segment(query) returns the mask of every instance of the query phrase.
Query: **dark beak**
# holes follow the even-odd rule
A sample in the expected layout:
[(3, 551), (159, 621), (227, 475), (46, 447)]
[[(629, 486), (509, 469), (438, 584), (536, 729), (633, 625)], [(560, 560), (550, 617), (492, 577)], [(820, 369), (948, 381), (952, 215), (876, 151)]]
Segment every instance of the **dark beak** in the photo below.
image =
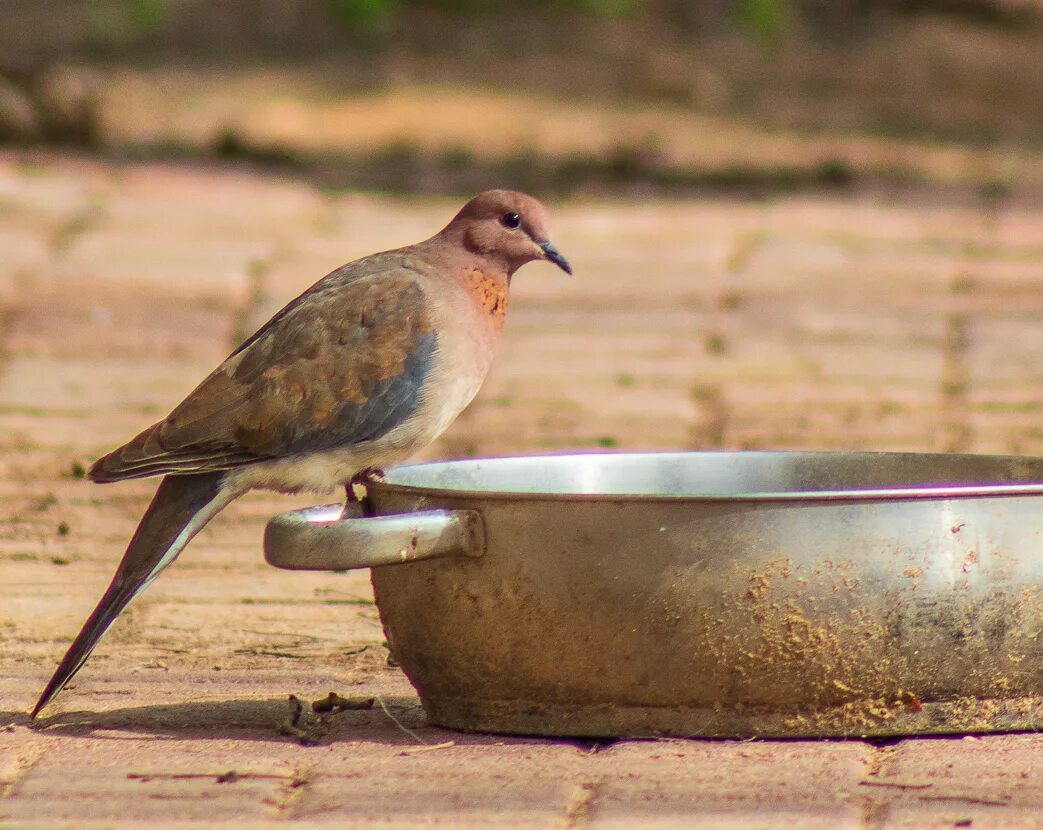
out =
[(542, 251), (546, 260), (555, 264), (568, 274), (572, 275), (572, 270), (571, 266), (566, 259), (552, 243), (548, 241), (536, 243)]

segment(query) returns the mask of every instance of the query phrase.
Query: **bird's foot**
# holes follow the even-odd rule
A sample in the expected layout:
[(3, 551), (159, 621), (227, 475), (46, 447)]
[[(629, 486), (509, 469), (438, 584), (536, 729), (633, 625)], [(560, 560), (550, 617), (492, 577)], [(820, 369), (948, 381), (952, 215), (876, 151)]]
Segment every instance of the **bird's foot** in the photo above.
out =
[(383, 470), (374, 467), (363, 470), (356, 474), (345, 486), (345, 508), (344, 515), (348, 515), (352, 507), (357, 504), (364, 507), (369, 484), (386, 480), (386, 475)]
[(385, 471), (376, 467), (370, 467), (360, 472), (356, 477), (356, 479), (360, 479), (363, 483), (382, 482), (387, 480)]

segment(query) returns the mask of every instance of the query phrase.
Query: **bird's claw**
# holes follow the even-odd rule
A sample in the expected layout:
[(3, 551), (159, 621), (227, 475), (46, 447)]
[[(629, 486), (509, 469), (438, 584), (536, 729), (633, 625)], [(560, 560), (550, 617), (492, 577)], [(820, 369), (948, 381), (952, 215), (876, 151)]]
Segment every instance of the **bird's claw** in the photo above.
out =
[(384, 471), (376, 467), (363, 470), (354, 476), (345, 486), (345, 516), (349, 512), (349, 508), (355, 504), (363, 504), (367, 496), (368, 486), (373, 483), (386, 481), (386, 475)]
[(361, 479), (363, 483), (381, 482), (385, 482), (387, 479), (385, 471), (376, 467), (372, 467), (364, 470), (358, 474), (357, 479)]

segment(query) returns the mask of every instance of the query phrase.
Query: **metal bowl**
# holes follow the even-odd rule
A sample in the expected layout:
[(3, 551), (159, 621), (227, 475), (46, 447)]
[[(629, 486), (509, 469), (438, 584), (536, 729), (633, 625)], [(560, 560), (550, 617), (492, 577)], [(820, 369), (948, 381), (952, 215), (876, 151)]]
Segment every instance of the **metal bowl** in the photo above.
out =
[(468, 730), (574, 736), (860, 736), (1035, 729), (1043, 723), (1043, 458), (879, 453), (723, 453), (605, 454), (472, 460), (398, 467), (368, 488), (367, 515), (342, 516), (340, 504), (281, 514), (268, 523), (266, 558), (278, 567), (337, 569), (371, 566), (378, 606), (392, 651), (415, 686), (432, 723)]

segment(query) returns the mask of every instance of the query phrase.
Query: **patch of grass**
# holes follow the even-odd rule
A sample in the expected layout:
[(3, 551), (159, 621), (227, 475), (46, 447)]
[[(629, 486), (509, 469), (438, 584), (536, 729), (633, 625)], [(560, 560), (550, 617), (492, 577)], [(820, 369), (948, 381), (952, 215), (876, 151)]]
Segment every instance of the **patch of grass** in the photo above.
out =
[(442, 163), (448, 171), (455, 172), (465, 170), (475, 165), (476, 159), (474, 152), (470, 148), (463, 146), (454, 146), (443, 151), (441, 158)]
[(54, 493), (48, 493), (48, 494), (33, 501), (28, 508), (31, 512), (44, 512), (57, 504), (58, 500)]
[(613, 18), (630, 17), (641, 11), (643, 5), (642, 0), (572, 0), (572, 4), (583, 10), (605, 18)]
[(1037, 401), (1021, 401), (1017, 402), (984, 402), (973, 408), (981, 412), (993, 414), (1006, 413), (1035, 413), (1043, 411), (1043, 402)]
[(165, 26), (169, 18), (171, 9), (169, 0), (89, 0), (84, 4), (88, 22), (94, 36), (104, 44), (110, 46), (133, 40), (143, 35), (155, 34)]
[(399, 9), (399, 3), (394, 0), (321, 0), (322, 4), (337, 23), (349, 32), (356, 34), (371, 34), (388, 30), (394, 15)]
[(247, 267), (247, 277), (252, 280), (258, 280), (265, 276), (269, 268), (270, 264), (267, 259), (260, 258), (249, 260)]
[(979, 193), (982, 198), (987, 201), (999, 201), (1010, 196), (1013, 190), (1012, 184), (1004, 181), (995, 180), (982, 183), (979, 188)]
[(217, 158), (238, 160), (276, 166), (296, 165), (300, 162), (298, 156), (293, 150), (272, 144), (257, 144), (249, 141), (237, 130), (229, 127), (220, 131), (214, 142), (213, 153)]
[(100, 217), (97, 210), (89, 210), (73, 216), (66, 222), (57, 227), (50, 239), (52, 253), (59, 255), (64, 254), (78, 238), (91, 230), (97, 225)]
[(855, 180), (855, 172), (848, 161), (839, 158), (825, 160), (819, 163), (815, 170), (815, 177), (823, 184), (842, 186), (848, 186), (853, 184)]
[(878, 405), (876, 411), (876, 417), (883, 417), (894, 416), (902, 413), (903, 409), (898, 403), (891, 401), (881, 401)]
[(789, 27), (789, 12), (786, 0), (738, 0), (733, 4), (732, 21), (737, 27), (751, 32), (761, 39), (768, 42), (777, 42), (783, 38)]
[(713, 355), (719, 355), (724, 354), (727, 350), (726, 340), (720, 335), (716, 334), (708, 334), (704, 339), (704, 347), (707, 353)]
[[(638, 187), (643, 194), (681, 195), (704, 192), (725, 192), (761, 198), (780, 192), (845, 189), (857, 183), (860, 175), (847, 161), (837, 160), (804, 165), (734, 164), (712, 167), (680, 167), (648, 143), (622, 144), (602, 156), (580, 153), (569, 156), (548, 156), (530, 148), (500, 157), (480, 156), (467, 148), (453, 147), (433, 153), (410, 141), (399, 141), (372, 152), (310, 151), (254, 141), (232, 126), (221, 131), (207, 148), (173, 140), (116, 146), (108, 154), (118, 160), (142, 161), (207, 158), (252, 165), (264, 171), (301, 175), (329, 196), (348, 190), (365, 189), (396, 193), (427, 193), (471, 195), (495, 182), (546, 197), (564, 197), (591, 189), (626, 190)], [(85, 229), (77, 225), (63, 230), (62, 237), (74, 237)], [(757, 234), (750, 235), (754, 248), (760, 241)], [(877, 171), (873, 178), (891, 179)]]
[(953, 294), (965, 294), (970, 293), (976, 289), (977, 285), (977, 281), (972, 275), (964, 273), (959, 273), (953, 279), (951, 285), (951, 290)]
[(744, 303), (744, 298), (740, 293), (732, 291), (721, 292), (717, 300), (717, 305), (720, 310), (725, 311), (734, 311), (740, 308)]

